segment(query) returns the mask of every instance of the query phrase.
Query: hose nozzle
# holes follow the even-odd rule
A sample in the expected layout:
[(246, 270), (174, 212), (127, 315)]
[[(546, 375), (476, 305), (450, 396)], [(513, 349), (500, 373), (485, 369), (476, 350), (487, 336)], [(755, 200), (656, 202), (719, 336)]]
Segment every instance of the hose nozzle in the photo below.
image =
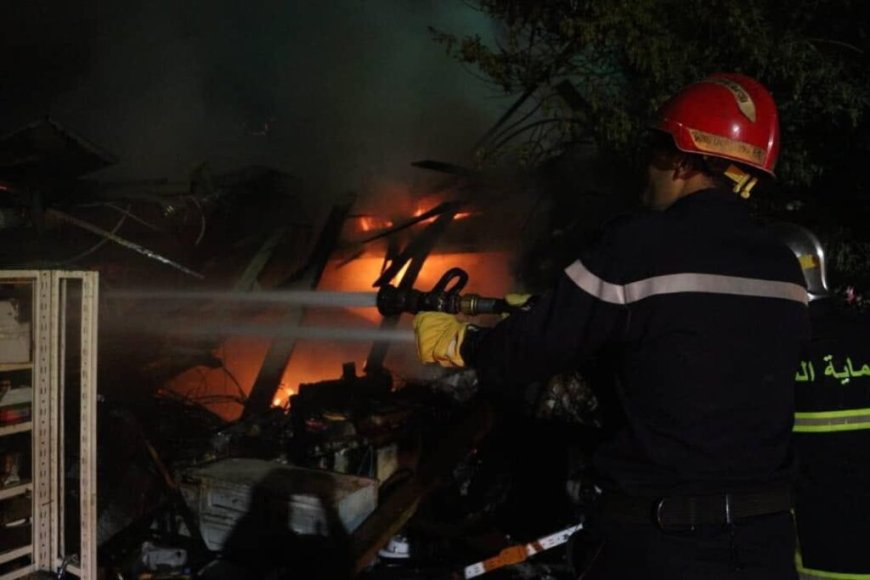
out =
[[(433, 311), (474, 316), (484, 314), (498, 314), (511, 312), (514, 308), (501, 298), (484, 297), (477, 294), (460, 294), (468, 279), (468, 274), (460, 268), (453, 268), (447, 271), (431, 291), (425, 292), (414, 289), (401, 289), (391, 285), (383, 285), (377, 293), (376, 303), (378, 310), (384, 317), (406, 313), (415, 314), (422, 311)], [(448, 284), (455, 280), (449, 289)]]

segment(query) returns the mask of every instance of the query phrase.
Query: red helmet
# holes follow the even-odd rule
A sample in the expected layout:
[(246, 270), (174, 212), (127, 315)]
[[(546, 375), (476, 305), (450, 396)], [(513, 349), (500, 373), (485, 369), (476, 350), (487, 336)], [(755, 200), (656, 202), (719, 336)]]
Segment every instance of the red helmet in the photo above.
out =
[(763, 171), (772, 175), (780, 147), (778, 115), (774, 100), (766, 88), (756, 80), (741, 74), (731, 73), (716, 73), (699, 82), (687, 86), (674, 96), (660, 108), (654, 128), (670, 134), (679, 149), (686, 152), (729, 159)]

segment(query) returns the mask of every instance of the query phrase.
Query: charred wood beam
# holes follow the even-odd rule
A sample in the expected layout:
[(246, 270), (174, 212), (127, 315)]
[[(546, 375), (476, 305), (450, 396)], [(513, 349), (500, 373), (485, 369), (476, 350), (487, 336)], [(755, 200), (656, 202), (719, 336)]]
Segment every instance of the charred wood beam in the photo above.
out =
[(393, 234), (413, 226), (427, 220), (440, 215), (453, 207), (451, 202), (443, 202), (435, 207), (421, 214), (387, 229), (381, 231), (367, 238), (363, 239), (360, 243), (367, 243), (382, 238), (390, 236)]
[[(285, 281), (278, 285), (278, 289), (315, 289), (322, 275), (332, 251), (339, 240), (343, 224), (356, 199), (356, 194), (349, 194), (332, 208), (309, 258), (305, 265)], [(295, 345), (296, 338), (280, 338), (271, 343), (257, 377), (247, 399), (242, 418), (247, 419), (263, 414), (270, 408), (284, 372)], [(292, 327), (298, 327), (302, 321), (303, 309), (295, 309), (288, 312), (282, 323)]]
[(264, 241), (234, 285), (234, 290), (239, 291), (249, 291), (254, 289), (257, 284), (258, 278), (270, 260), (279, 243), (288, 232), (288, 228), (284, 227), (279, 227), (274, 230)]
[(415, 167), (439, 172), (462, 177), (470, 178), (479, 176), (480, 172), (461, 166), (454, 164), (432, 160), (422, 160), (410, 164)]
[(356, 200), (356, 194), (349, 193), (332, 208), (312, 251), (304, 266), (277, 285), (277, 289), (286, 289), (299, 288), (298, 284), (313, 280), (315, 285), (319, 279), (332, 252), (339, 240), (343, 224)]
[[(405, 247), (390, 263), (373, 285), (375, 288), (388, 283), (400, 272), (407, 262), (416, 260), (423, 262), (433, 248), (438, 239), (452, 221), (461, 206), (461, 202), (445, 202), (439, 206), (438, 217), (417, 236), (408, 243)], [(408, 289), (412, 287), (422, 263), (416, 266), (412, 265), (403, 277), (399, 284), (399, 288), (404, 288), (403, 283)], [(410, 268), (414, 268), (418, 271), (412, 274)]]
[[(408, 268), (397, 286), (401, 290), (412, 289), (426, 259), (431, 252), (438, 240), (452, 221), (461, 206), (461, 202), (447, 202), (447, 206), (435, 221), (409, 243), (405, 248), (389, 265), (374, 284), (375, 287), (388, 283), (399, 273), (406, 263), (410, 261)], [(381, 369), (389, 347), (389, 342), (382, 341), (374, 343), (366, 361), (365, 372), (376, 372)], [(398, 322), (400, 315), (386, 317), (381, 321), (380, 330), (386, 330), (393, 329)]]
[(484, 175), (480, 171), (455, 164), (433, 160), (422, 160), (411, 163), (412, 166), (419, 168), (437, 172), (446, 176), (425, 187), (424, 191), (428, 193), (433, 193), (448, 190), (458, 191), (466, 188), (471, 185), (479, 183)]

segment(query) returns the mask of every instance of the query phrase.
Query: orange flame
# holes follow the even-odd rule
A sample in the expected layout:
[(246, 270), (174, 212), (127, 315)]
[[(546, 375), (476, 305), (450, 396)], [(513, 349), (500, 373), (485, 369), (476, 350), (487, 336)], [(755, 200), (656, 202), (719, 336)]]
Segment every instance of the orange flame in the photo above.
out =
[[(258, 376), (271, 341), (265, 338), (238, 337), (225, 340), (213, 353), (222, 360), (225, 368), (194, 367), (180, 374), (164, 385), (180, 394), (205, 401), (208, 408), (228, 421), (236, 420), (243, 410), (240, 395), (249, 393)], [(311, 383), (340, 377), (343, 363), (354, 362), (361, 373), (371, 343), (333, 343), (299, 340), (295, 344), (272, 403), (276, 407), (288, 408), (290, 397), (296, 393), (300, 384)], [(460, 267), (469, 272), (470, 280), (466, 291), (488, 296), (499, 296), (510, 290), (509, 255), (505, 252), (432, 254), (426, 261), (415, 283), (416, 288), (428, 291), (449, 268)], [(337, 291), (376, 291), (372, 284), (382, 273), (384, 266), (383, 254), (367, 253), (343, 265), (339, 260), (329, 261), (317, 289)], [(373, 328), (377, 328), (382, 319), (376, 308), (310, 309), (303, 318), (303, 324)], [(416, 218), (434, 208), (443, 200), (434, 196), (412, 202), (406, 188), (383, 190), (383, 205), (391, 211), (409, 212)], [(392, 345), (385, 365), (399, 376), (413, 376), (422, 370), (413, 345)], [(373, 214), (357, 215), (345, 223), (345, 237), (387, 229), (395, 225), (391, 220)], [(411, 328), (411, 316), (402, 316), (398, 324), (399, 328)], [(474, 216), (477, 212), (461, 211), (453, 219), (461, 220)], [(407, 272), (407, 264), (391, 283), (397, 283)], [(422, 221), (426, 224), (435, 220), (435, 216)]]
[(364, 233), (387, 229), (394, 225), (392, 221), (387, 219), (371, 216), (358, 216), (359, 230)]
[[(282, 387), (276, 397), (277, 406), (286, 406), (288, 398), (297, 391), (299, 385), (340, 377), (342, 363), (355, 362), (359, 372), (363, 371), (364, 362), (371, 347), (371, 343), (343, 343), (339, 344), (307, 341), (298, 341), (281, 381)], [(509, 256), (502, 252), (432, 254), (426, 261), (414, 286), (420, 289), (430, 289), (449, 268), (460, 267), (469, 272), (469, 284), (465, 291), (499, 297), (510, 290)], [(329, 262), (318, 289), (341, 291), (373, 291), (371, 283), (380, 275), (384, 257), (375, 255), (365, 255), (340, 267), (338, 261)], [(305, 324), (343, 324), (349, 327), (360, 326), (376, 328), (383, 319), (375, 308), (354, 308), (341, 311), (309, 311)], [(417, 374), (421, 367), (417, 361), (415, 348), (412, 344), (391, 346), (387, 367), (402, 377)], [(398, 327), (410, 329), (412, 317), (403, 315)], [(404, 270), (395, 279), (400, 280)]]
[[(193, 367), (172, 378), (165, 386), (179, 394), (201, 402), (208, 408), (228, 421), (236, 420), (243, 410), (240, 397), (249, 393), (260, 371), (270, 343), (268, 338), (233, 337), (224, 341), (213, 353), (222, 360), (225, 368)], [(340, 378), (343, 363), (354, 362), (361, 373), (372, 343), (339, 343), (299, 340), (296, 344), (272, 402), (275, 407), (287, 407), (290, 397), (298, 391), (298, 385)], [(414, 286), (424, 290), (431, 288), (450, 267), (460, 267), (469, 272), (470, 279), (466, 291), (491, 296), (500, 296), (510, 290), (509, 256), (502, 252), (432, 254), (426, 261)], [(367, 254), (342, 266), (339, 260), (330, 261), (323, 274), (318, 289), (340, 291), (375, 291), (371, 283), (380, 276), (383, 260), (381, 255)], [(375, 307), (340, 309), (309, 309), (302, 324), (372, 328), (377, 328), (382, 319)], [(415, 376), (421, 369), (413, 344), (392, 345), (386, 364), (387, 368), (400, 376)], [(412, 317), (404, 315), (397, 325), (410, 330)], [(273, 315), (267, 313), (262, 316), (267, 320)], [(395, 279), (401, 280), (404, 270)]]
[[(418, 217), (435, 208), (438, 204), (430, 203), (419, 203), (411, 216)], [(456, 220), (462, 220), (477, 214), (476, 212), (464, 211), (462, 212), (457, 212), (453, 219)], [(438, 216), (433, 216), (419, 222), (421, 224), (427, 224), (436, 220)]]

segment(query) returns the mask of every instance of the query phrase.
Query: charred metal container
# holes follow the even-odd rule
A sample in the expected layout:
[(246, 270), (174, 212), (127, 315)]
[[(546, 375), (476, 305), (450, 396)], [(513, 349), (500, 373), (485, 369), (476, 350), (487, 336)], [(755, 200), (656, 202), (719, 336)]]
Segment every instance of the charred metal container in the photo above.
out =
[(286, 529), (289, 534), (325, 536), (335, 532), (335, 525), (343, 528), (338, 532), (349, 533), (361, 524), (377, 505), (377, 480), (325, 471), (307, 469), (258, 459), (232, 458), (185, 470), (181, 475), (181, 489), (187, 503), (198, 517), (201, 532), (208, 549), (216, 551), (222, 550), (233, 531), (244, 527), (240, 522), (246, 518), (258, 521), (265, 517)]

